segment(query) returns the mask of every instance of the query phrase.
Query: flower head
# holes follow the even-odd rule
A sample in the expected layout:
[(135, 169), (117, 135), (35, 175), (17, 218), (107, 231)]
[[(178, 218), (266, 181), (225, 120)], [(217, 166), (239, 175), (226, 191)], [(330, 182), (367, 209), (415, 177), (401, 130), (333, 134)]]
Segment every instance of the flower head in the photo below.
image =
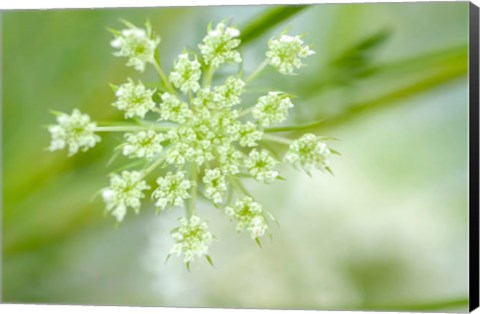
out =
[(216, 168), (217, 169), (207, 169), (203, 178), (203, 182), (205, 183), (205, 195), (215, 204), (220, 204), (223, 200), (223, 195), (227, 188), (225, 177), (220, 169)]
[(238, 232), (245, 230), (249, 231), (251, 239), (256, 239), (263, 236), (268, 228), (265, 218), (263, 214), (262, 207), (259, 203), (253, 201), (252, 197), (244, 197), (244, 198), (236, 202), (234, 207), (226, 207), (226, 212), (229, 216), (237, 221), (237, 226), (236, 228)]
[(325, 142), (323, 142), (321, 138), (312, 134), (306, 134), (296, 140), (290, 145), (289, 149), (285, 155), (285, 160), (295, 165), (301, 166), (308, 174), (313, 167), (323, 171), (327, 169), (328, 165), (328, 158), (330, 154), (330, 150)]
[(179, 89), (184, 93), (193, 92), (197, 92), (200, 87), (199, 81), (201, 76), (201, 66), (197, 59), (191, 60), (189, 58), (188, 53), (184, 53), (179, 55), (177, 60), (174, 65), (174, 70), (169, 74), (169, 79), (175, 87)]
[(174, 122), (183, 123), (187, 121), (191, 116), (191, 112), (189, 108), (187, 103), (183, 102), (173, 95), (169, 93), (165, 93), (161, 95), (162, 101), (160, 105), (160, 115), (162, 120), (169, 120)]
[(161, 143), (164, 139), (163, 135), (151, 130), (146, 131), (142, 131), (135, 133), (125, 133), (126, 142), (123, 146), (123, 154), (132, 158), (144, 158), (148, 160), (153, 159), (156, 155), (162, 151), (162, 147)]
[(257, 146), (257, 141), (261, 139), (263, 134), (263, 132), (257, 128), (257, 127), (254, 123), (250, 122), (245, 122), (247, 123), (239, 124), (237, 133), (239, 145), (245, 147), (252, 147)]
[(49, 126), (48, 129), (51, 135), (51, 142), (49, 148), (50, 151), (61, 150), (68, 146), (68, 154), (70, 156), (76, 153), (80, 150), (85, 151), (95, 146), (96, 143), (100, 141), (100, 137), (94, 133), (96, 126), (96, 122), (91, 122), (90, 117), (86, 114), (82, 114), (78, 109), (74, 109), (71, 115), (63, 113), (59, 113), (57, 117), (57, 124)]
[(288, 109), (294, 107), (289, 97), (284, 94), (280, 92), (269, 92), (268, 95), (260, 97), (252, 112), (253, 117), (264, 127), (271, 126), (269, 125), (280, 123), (287, 119), (288, 115)]
[(119, 50), (113, 53), (115, 56), (126, 57), (128, 58), (127, 66), (133, 66), (137, 71), (142, 72), (145, 70), (146, 63), (152, 63), (156, 61), (154, 56), (156, 48), (160, 42), (160, 38), (154, 35), (149, 24), (146, 24), (146, 29), (138, 28), (129, 23), (127, 25), (129, 28), (119, 31), (114, 31), (115, 39), (111, 43), (112, 47)]
[(236, 28), (228, 27), (221, 21), (214, 30), (209, 30), (208, 34), (203, 40), (203, 44), (198, 45), (204, 60), (207, 65), (211, 65), (212, 67), (217, 68), (222, 64), (227, 62), (230, 63), (238, 63), (242, 60), (239, 52), (235, 50), (240, 44), (240, 39), (238, 39), (240, 33)]
[(220, 104), (224, 107), (229, 107), (234, 106), (240, 103), (240, 97), (244, 90), (245, 83), (241, 79), (231, 76), (225, 81), (224, 85), (215, 87), (214, 92), (215, 90), (215, 101)]
[(163, 177), (159, 177), (157, 180), (158, 188), (153, 192), (152, 197), (157, 199), (156, 206), (161, 209), (165, 209), (168, 205), (177, 206), (184, 206), (184, 200), (190, 197), (188, 191), (191, 187), (192, 183), (185, 178), (184, 172), (180, 172), (174, 173), (169, 172)]
[(266, 54), (269, 64), (276, 68), (280, 73), (288, 75), (294, 74), (295, 69), (299, 69), (303, 64), (301, 59), (316, 53), (307, 46), (306, 46), (300, 36), (290, 36), (284, 34), (269, 40), (268, 45), (268, 50)]
[(278, 171), (273, 170), (278, 163), (271, 155), (267, 150), (263, 150), (260, 152), (255, 149), (250, 152), (249, 157), (245, 161), (245, 165), (249, 171), (250, 174), (258, 181), (265, 182), (269, 182), (278, 177)]
[(117, 99), (112, 105), (118, 109), (125, 111), (125, 118), (131, 118), (135, 117), (144, 118), (147, 112), (155, 108), (155, 102), (151, 99), (156, 90), (147, 89), (140, 81), (137, 85), (130, 79), (128, 79), (128, 82), (118, 87), (114, 87)]
[(172, 230), (172, 236), (175, 241), (174, 245), (169, 254), (176, 254), (179, 256), (184, 253), (184, 262), (188, 263), (197, 257), (206, 256), (208, 253), (209, 246), (213, 240), (213, 235), (208, 230), (208, 226), (206, 222), (202, 222), (198, 216), (192, 216), (190, 219), (183, 217), (179, 220), (180, 226)]
[(140, 199), (144, 197), (143, 190), (146, 190), (150, 188), (143, 179), (143, 173), (138, 171), (123, 171), (120, 175), (116, 174), (112, 174), (110, 180), (110, 186), (102, 190), (102, 195), (103, 199), (106, 204), (107, 211), (108, 211), (120, 222), (122, 221), (129, 207), (133, 209), (137, 213), (139, 212), (141, 204)]

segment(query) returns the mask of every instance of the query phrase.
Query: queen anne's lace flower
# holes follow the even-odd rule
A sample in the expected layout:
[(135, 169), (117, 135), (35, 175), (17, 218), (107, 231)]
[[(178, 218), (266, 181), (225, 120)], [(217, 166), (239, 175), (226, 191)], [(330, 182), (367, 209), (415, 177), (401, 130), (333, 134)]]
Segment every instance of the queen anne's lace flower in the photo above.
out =
[(175, 254), (179, 256), (184, 253), (184, 262), (188, 263), (192, 261), (197, 257), (207, 256), (208, 252), (209, 246), (213, 240), (213, 235), (208, 230), (208, 226), (206, 222), (202, 222), (198, 216), (193, 216), (188, 219), (183, 216), (180, 220), (180, 226), (172, 230), (172, 236), (175, 241), (174, 245), (169, 254)]
[(288, 75), (294, 74), (295, 69), (299, 69), (303, 64), (301, 59), (314, 54), (315, 52), (306, 45), (304, 43), (300, 36), (290, 36), (284, 34), (269, 40), (268, 47), (269, 49), (266, 54), (269, 64), (276, 68), (280, 73)]
[(110, 180), (110, 186), (102, 190), (102, 196), (106, 205), (107, 210), (115, 217), (118, 222), (122, 221), (129, 207), (133, 209), (135, 213), (138, 213), (140, 209), (141, 203), (140, 199), (144, 198), (143, 190), (148, 190), (150, 188), (143, 179), (143, 173), (138, 171), (123, 171), (120, 175), (116, 174), (112, 174)]
[[(60, 113), (57, 118), (58, 124), (49, 127), (52, 138), (49, 150), (68, 149), (69, 155), (92, 148), (100, 139), (94, 132), (124, 132), (125, 142), (118, 147), (126, 157), (140, 159), (126, 167), (140, 166), (139, 171), (126, 171), (110, 176), (110, 186), (101, 190), (107, 211), (121, 222), (129, 208), (138, 214), (145, 189), (150, 189), (145, 180), (155, 178), (158, 185), (151, 194), (159, 214), (168, 208), (185, 205), (186, 217), (180, 220), (180, 226), (171, 232), (175, 243), (170, 253), (183, 256), (187, 267), (197, 257), (204, 256), (212, 264), (207, 250), (214, 237), (207, 229), (207, 224), (198, 218), (195, 204), (201, 195), (212, 204), (226, 209), (226, 214), (236, 221), (238, 231), (246, 230), (258, 244), (268, 228), (266, 216), (273, 220), (251, 196), (241, 179), (245, 176), (267, 184), (280, 177), (276, 169), (278, 162), (266, 148), (274, 149), (278, 146), (268, 146), (267, 141), (274, 141), (282, 145), (292, 143), (283, 159), (308, 171), (313, 167), (329, 171), (327, 156), (332, 152), (318, 137), (308, 134), (295, 141), (269, 133), (296, 130), (295, 126), (275, 128), (271, 126), (285, 121), (293, 105), (287, 94), (275, 90), (259, 98), (256, 104), (244, 95), (247, 86), (269, 63), (283, 74), (292, 74), (302, 66), (303, 58), (314, 53), (298, 36), (281, 35), (270, 40), (266, 60), (243, 81), (242, 72), (232, 73), (230, 68), (218, 75), (219, 66), (226, 63), (238, 63), (243, 61), (237, 48), (240, 44), (240, 31), (221, 22), (213, 30), (209, 25), (208, 32), (199, 46), (201, 55), (185, 50), (174, 60), (173, 69), (167, 76), (155, 55), (160, 39), (154, 35), (148, 22), (144, 30), (125, 21), (127, 28), (121, 31), (112, 31), (115, 37), (111, 44), (116, 50), (115, 55), (129, 58), (127, 64), (142, 72), (149, 62), (153, 65), (159, 76), (159, 82), (152, 83), (161, 93), (129, 78), (124, 85), (112, 86), (117, 98), (112, 105), (124, 112), (125, 119), (134, 118), (136, 120), (116, 125), (112, 124), (97, 127), (90, 117), (76, 110), (70, 115)], [(217, 84), (221, 77), (224, 81)]]
[(123, 146), (123, 154), (132, 158), (145, 158), (148, 160), (152, 159), (162, 151), (162, 147), (161, 143), (164, 139), (163, 135), (151, 130), (146, 131), (142, 131), (135, 133), (125, 133), (126, 142)]
[(111, 46), (119, 50), (114, 53), (115, 56), (126, 57), (128, 58), (127, 66), (132, 66), (138, 71), (143, 72), (145, 69), (146, 63), (151, 63), (155, 62), (155, 56), (154, 56), (156, 48), (160, 42), (160, 37), (155, 37), (151, 30), (150, 26), (147, 22), (146, 29), (141, 29), (129, 24), (129, 28), (118, 32), (114, 31), (115, 39), (111, 42)]
[(63, 113), (59, 113), (57, 117), (57, 123), (59, 124), (49, 126), (48, 129), (51, 135), (51, 142), (49, 148), (50, 151), (60, 150), (68, 146), (68, 154), (70, 156), (76, 153), (80, 150), (85, 151), (95, 146), (96, 143), (100, 141), (100, 137), (94, 133), (96, 128), (96, 123), (91, 121), (90, 117), (86, 114), (82, 114), (79, 110), (74, 109), (71, 115)]
[(165, 209), (168, 205), (177, 206), (184, 206), (184, 200), (190, 197), (188, 190), (191, 188), (192, 184), (189, 180), (185, 179), (184, 172), (180, 172), (174, 173), (169, 172), (168, 174), (163, 177), (159, 177), (157, 180), (158, 188), (153, 192), (152, 197), (157, 199), (156, 206), (161, 209)]
[(274, 168), (278, 163), (271, 155), (267, 150), (263, 150), (260, 152), (255, 149), (250, 152), (248, 160), (245, 160), (245, 165), (249, 171), (250, 174), (257, 180), (263, 182), (270, 182), (274, 179), (278, 177), (278, 172)]
[(306, 134), (294, 141), (290, 146), (284, 158), (289, 162), (293, 164), (301, 167), (308, 173), (314, 168), (316, 168), (323, 171), (327, 169), (329, 160), (328, 159), (331, 152), (326, 143), (319, 137), (313, 134)]
[(200, 86), (198, 82), (201, 76), (201, 66), (197, 59), (191, 60), (189, 58), (188, 53), (182, 53), (178, 58), (174, 65), (174, 70), (170, 74), (169, 79), (175, 87), (180, 89), (184, 93), (192, 92), (196, 92), (199, 90)]
[(147, 112), (155, 108), (155, 102), (151, 99), (156, 90), (147, 89), (140, 81), (137, 85), (130, 79), (128, 79), (128, 82), (118, 87), (114, 86), (115, 92), (117, 99), (112, 105), (118, 109), (125, 111), (125, 118), (130, 118), (137, 117), (144, 118)]
[(269, 92), (268, 95), (259, 98), (257, 103), (252, 112), (253, 117), (264, 127), (283, 122), (288, 116), (288, 109), (294, 107), (289, 97), (284, 94), (280, 92)]
[(249, 231), (251, 239), (257, 239), (263, 236), (268, 228), (265, 218), (263, 214), (262, 207), (258, 202), (254, 202), (252, 198), (247, 196), (240, 200), (235, 203), (235, 206), (231, 207), (226, 207), (225, 211), (229, 216), (237, 221), (237, 226), (236, 228), (238, 232), (245, 230)]
[(173, 95), (169, 93), (165, 93), (161, 95), (162, 101), (160, 105), (160, 113), (161, 119), (165, 120), (169, 120), (174, 122), (183, 123), (187, 121), (191, 116), (191, 112), (189, 108), (187, 103), (181, 101)]
[(242, 60), (239, 52), (235, 50), (240, 44), (240, 39), (238, 39), (240, 33), (236, 28), (228, 27), (223, 22), (218, 24), (214, 30), (209, 30), (208, 34), (203, 40), (203, 44), (198, 45), (204, 60), (207, 65), (211, 65), (212, 67), (217, 68), (222, 64), (227, 62), (230, 63), (238, 63)]
[(205, 194), (214, 204), (218, 204), (222, 203), (223, 199), (223, 195), (227, 188), (225, 177), (222, 173), (220, 169), (207, 169), (203, 178), (203, 182), (205, 183)]

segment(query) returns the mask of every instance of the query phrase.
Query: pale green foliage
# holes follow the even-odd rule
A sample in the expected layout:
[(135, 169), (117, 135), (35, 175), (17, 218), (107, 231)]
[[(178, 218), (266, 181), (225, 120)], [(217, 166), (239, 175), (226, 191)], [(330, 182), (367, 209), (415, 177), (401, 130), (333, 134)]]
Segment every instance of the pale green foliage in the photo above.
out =
[(291, 36), (283, 34), (278, 37), (273, 38), (269, 40), (268, 45), (269, 49), (266, 54), (269, 64), (276, 68), (280, 73), (288, 75), (295, 74), (295, 69), (299, 69), (303, 64), (302, 59), (314, 54), (315, 52), (309, 48), (309, 46), (304, 44), (304, 43), (300, 36)]
[(106, 204), (106, 209), (115, 217), (118, 222), (122, 221), (127, 212), (127, 208), (132, 208), (136, 214), (139, 212), (141, 205), (140, 199), (144, 197), (144, 193), (141, 191), (150, 189), (150, 188), (143, 179), (143, 173), (138, 171), (123, 171), (120, 175), (116, 174), (112, 174), (110, 180), (110, 186), (102, 190), (102, 196)]
[(137, 71), (142, 72), (145, 70), (146, 63), (151, 63), (155, 62), (155, 52), (156, 48), (160, 42), (160, 38), (154, 35), (149, 24), (146, 24), (146, 29), (137, 28), (129, 23), (127, 23), (129, 28), (119, 31), (114, 31), (115, 39), (111, 42), (111, 46), (119, 50), (114, 53), (115, 56), (126, 57), (128, 58), (127, 66), (133, 66)]
[(211, 65), (212, 67), (217, 68), (224, 63), (238, 63), (242, 61), (240, 53), (234, 49), (240, 45), (240, 39), (238, 39), (240, 33), (236, 28), (228, 27), (223, 22), (218, 24), (215, 29), (209, 30), (207, 36), (204, 37), (203, 42), (199, 47), (206, 65)]
[(288, 151), (285, 155), (285, 160), (295, 165), (303, 168), (308, 173), (314, 168), (316, 168), (323, 171), (328, 169), (328, 159), (331, 153), (326, 143), (319, 137), (312, 134), (304, 134), (302, 137), (294, 141), (290, 146)]
[(118, 87), (114, 86), (115, 92), (117, 99), (112, 105), (118, 109), (125, 112), (125, 118), (131, 118), (135, 117), (144, 118), (147, 112), (155, 108), (155, 102), (151, 99), (156, 90), (147, 89), (140, 81), (136, 84), (130, 79), (128, 79), (128, 82)]
[(80, 150), (85, 151), (95, 146), (96, 143), (100, 141), (100, 137), (94, 133), (96, 127), (96, 123), (91, 121), (90, 117), (86, 114), (82, 114), (78, 109), (74, 109), (71, 115), (60, 113), (57, 116), (57, 124), (49, 126), (48, 129), (51, 135), (51, 143), (49, 147), (49, 151), (61, 150), (68, 147), (68, 154), (70, 156), (76, 153)]
[(172, 236), (175, 241), (174, 245), (170, 252), (170, 254), (184, 255), (184, 262), (188, 263), (196, 257), (200, 257), (208, 254), (209, 245), (213, 240), (213, 235), (208, 230), (208, 226), (206, 222), (202, 222), (198, 216), (192, 216), (188, 218), (183, 217), (179, 219), (180, 226), (172, 230)]
[[(211, 264), (207, 250), (214, 237), (207, 229), (207, 222), (201, 222), (196, 205), (198, 196), (203, 196), (237, 222), (237, 231), (246, 230), (256, 242), (268, 231), (267, 220), (260, 204), (256, 202), (243, 185), (241, 179), (248, 177), (263, 183), (271, 183), (280, 178), (278, 167), (280, 163), (271, 152), (273, 148), (264, 141), (275, 141), (282, 144), (292, 143), (290, 139), (270, 134), (274, 129), (269, 127), (286, 121), (293, 105), (288, 95), (280, 91), (272, 91), (258, 98), (257, 104), (247, 103), (242, 99), (251, 81), (269, 63), (285, 74), (291, 74), (302, 65), (301, 59), (313, 53), (298, 36), (281, 35), (270, 40), (266, 59), (255, 72), (243, 80), (243, 70), (233, 74), (227, 73), (223, 81), (214, 75), (219, 66), (225, 63), (240, 63), (242, 58), (237, 48), (240, 44), (240, 31), (221, 22), (213, 29), (209, 28), (207, 35), (199, 46), (201, 55), (185, 50), (175, 59), (172, 72), (166, 77), (154, 53), (160, 39), (155, 37), (149, 25), (143, 30), (125, 22), (128, 28), (120, 32), (115, 31), (112, 46), (119, 49), (115, 55), (128, 57), (127, 66), (133, 66), (142, 72), (147, 64), (152, 64), (160, 77), (159, 92), (146, 88), (140, 80), (136, 83), (130, 79), (123, 85), (113, 87), (117, 99), (112, 105), (124, 112), (125, 119), (136, 118), (134, 122), (98, 127), (88, 116), (76, 110), (70, 115), (61, 113), (57, 118), (58, 125), (50, 126), (49, 130), (52, 135), (50, 150), (62, 149), (68, 146), (70, 155), (94, 146), (100, 139), (95, 133), (100, 131), (125, 132), (125, 142), (119, 147), (127, 158), (136, 158), (144, 161), (144, 166), (137, 171), (124, 171), (120, 174), (111, 174), (110, 186), (101, 191), (107, 209), (118, 221), (122, 221), (129, 207), (138, 213), (144, 195), (143, 191), (150, 188), (144, 180), (156, 179), (156, 186), (151, 194), (158, 213), (173, 207), (185, 206), (185, 217), (180, 219), (180, 226), (171, 232), (175, 243), (171, 253), (183, 255), (187, 268), (195, 257), (205, 256)], [(330, 171), (327, 160), (330, 150), (315, 135), (306, 135), (291, 144), (284, 160), (309, 171), (312, 167)], [(295, 126), (289, 126), (288, 130), (295, 130)], [(154, 100), (158, 96), (158, 105)]]
[(250, 237), (253, 239), (257, 239), (263, 236), (268, 228), (265, 218), (263, 214), (262, 207), (258, 202), (254, 202), (252, 198), (247, 196), (240, 200), (235, 203), (235, 206), (231, 207), (226, 207), (225, 211), (229, 216), (237, 221), (237, 226), (236, 228), (238, 232), (245, 230), (250, 233)]

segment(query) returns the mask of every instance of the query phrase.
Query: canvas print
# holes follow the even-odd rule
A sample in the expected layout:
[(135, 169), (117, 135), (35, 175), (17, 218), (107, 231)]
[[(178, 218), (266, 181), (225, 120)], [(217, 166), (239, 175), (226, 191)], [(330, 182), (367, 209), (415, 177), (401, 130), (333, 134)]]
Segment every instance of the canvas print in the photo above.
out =
[(75, 304), (139, 306), (404, 311), (466, 311), (469, 305), (468, 178), (468, 100), (469, 2), (448, 2), (444, 3), (401, 3), (252, 6), (222, 6), (2, 11), (3, 96), (3, 192), (2, 301), (9, 303)]

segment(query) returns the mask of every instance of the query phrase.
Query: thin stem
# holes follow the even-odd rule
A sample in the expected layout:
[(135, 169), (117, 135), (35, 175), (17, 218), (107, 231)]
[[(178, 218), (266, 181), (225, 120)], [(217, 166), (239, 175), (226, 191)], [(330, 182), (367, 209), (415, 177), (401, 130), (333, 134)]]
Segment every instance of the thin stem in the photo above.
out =
[(207, 69), (204, 79), (203, 84), (204, 87), (207, 87), (211, 85), (211, 83), (213, 76), (214, 72), (214, 68), (210, 65)]
[(319, 126), (323, 124), (325, 120), (320, 120), (310, 123), (297, 125), (278, 127), (267, 128), (263, 130), (266, 133), (284, 132), (293, 131), (298, 131), (304, 129), (308, 129), (313, 128)]
[(246, 85), (247, 84), (253, 80), (265, 69), (268, 64), (268, 60), (266, 58), (257, 68), (245, 81)]
[(197, 169), (196, 165), (192, 164), (191, 175), (191, 188), (190, 197), (186, 203), (186, 204), (185, 208), (187, 217), (189, 220), (194, 212), (195, 212), (196, 208), (197, 188)]
[(145, 177), (151, 173), (154, 170), (162, 163), (165, 161), (167, 153), (166, 155), (165, 153), (160, 157), (148, 167), (144, 170), (143, 178), (144, 177)]
[(149, 128), (150, 127), (142, 126), (105, 126), (101, 127), (96, 127), (94, 131), (97, 132), (128, 132), (133, 131), (148, 130)]
[(231, 182), (239, 191), (247, 196), (251, 197), (251, 195), (246, 189), (240, 181), (236, 178), (232, 176), (230, 176), (230, 180)]
[(269, 134), (264, 134), (262, 138), (262, 139), (276, 142), (288, 145), (290, 145), (293, 141), (289, 139), (273, 135)]
[(241, 111), (238, 115), (238, 117), (241, 117), (249, 114), (254, 108), (254, 106), (252, 106), (250, 107), (245, 109)]
[(161, 80), (165, 86), (169, 93), (176, 95), (177, 94), (175, 90), (171, 84), (167, 77), (163, 71), (158, 61), (156, 59), (154, 63), (153, 61), (153, 64)]

